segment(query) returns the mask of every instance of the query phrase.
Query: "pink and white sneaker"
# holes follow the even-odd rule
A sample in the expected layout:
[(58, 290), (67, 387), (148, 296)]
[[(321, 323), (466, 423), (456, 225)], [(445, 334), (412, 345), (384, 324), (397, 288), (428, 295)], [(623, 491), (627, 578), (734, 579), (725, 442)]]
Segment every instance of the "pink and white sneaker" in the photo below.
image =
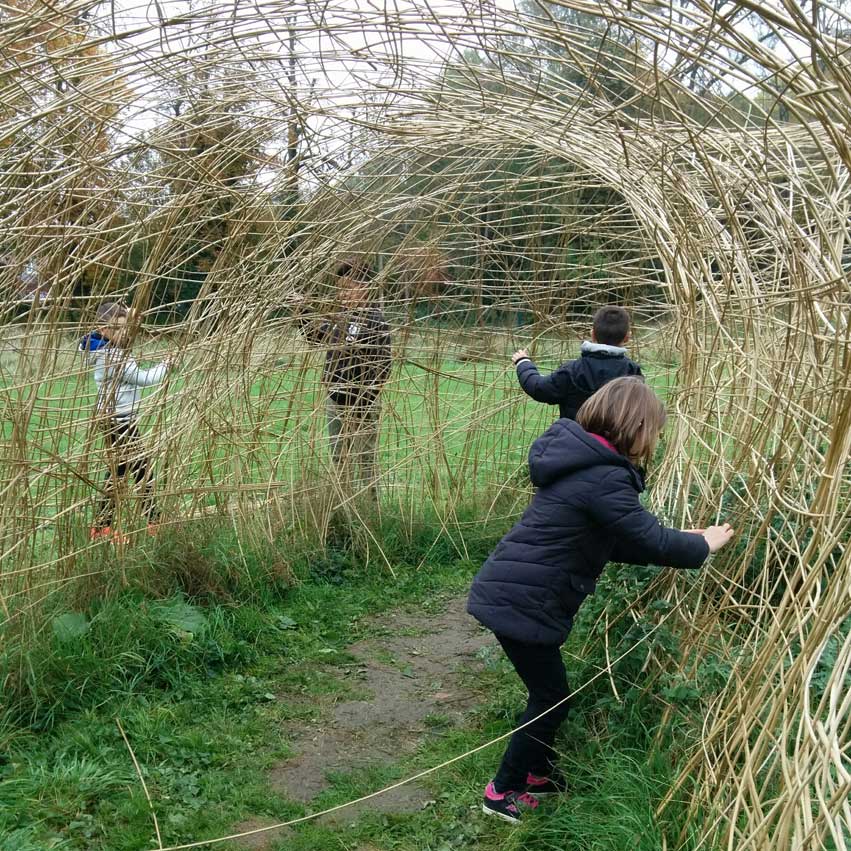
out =
[(495, 816), (511, 823), (519, 823), (523, 808), (532, 809), (539, 807), (539, 802), (531, 795), (525, 792), (519, 792), (511, 790), (498, 794), (492, 781), (486, 786), (482, 809), (485, 814)]
[(559, 773), (555, 773), (549, 776), (539, 776), (531, 773), (527, 773), (526, 786), (526, 792), (535, 796), (535, 798), (562, 795), (567, 792), (567, 782), (563, 775)]

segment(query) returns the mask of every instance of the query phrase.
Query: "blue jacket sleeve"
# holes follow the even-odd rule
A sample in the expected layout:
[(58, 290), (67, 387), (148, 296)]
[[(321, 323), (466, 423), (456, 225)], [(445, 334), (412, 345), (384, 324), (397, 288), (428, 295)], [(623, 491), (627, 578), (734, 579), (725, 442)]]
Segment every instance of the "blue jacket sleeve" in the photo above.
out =
[(656, 516), (646, 510), (639, 502), (638, 492), (632, 484), (626, 469), (616, 468), (603, 479), (599, 490), (588, 507), (592, 519), (603, 527), (615, 543), (611, 560), (635, 564), (653, 564), (683, 569), (695, 569), (701, 566), (709, 554), (709, 547), (703, 536), (663, 526)]
[(571, 362), (564, 364), (553, 372), (546, 376), (542, 376), (534, 362), (529, 359), (524, 359), (517, 364), (516, 371), (521, 388), (532, 398), (537, 401), (553, 405), (564, 401), (573, 385), (570, 369)]

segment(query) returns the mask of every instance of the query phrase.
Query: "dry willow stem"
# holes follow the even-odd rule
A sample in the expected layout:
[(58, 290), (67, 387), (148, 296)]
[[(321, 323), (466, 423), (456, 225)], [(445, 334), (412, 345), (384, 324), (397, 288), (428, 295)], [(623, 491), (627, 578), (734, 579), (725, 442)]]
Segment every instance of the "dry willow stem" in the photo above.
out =
[[(634, 311), (640, 355), (668, 388), (672, 421), (652, 497), (672, 521), (688, 525), (730, 518), (741, 531), (742, 546), (693, 579), (664, 575), (652, 590), (675, 602), (684, 653), (680, 661), (647, 659), (690, 676), (708, 655), (729, 665), (728, 685), (713, 701), (687, 768), (665, 802), (686, 800), (691, 825), (668, 836), (668, 848), (684, 847), (697, 829), (701, 847), (743, 850), (851, 848), (849, 549), (851, 419), (848, 214), (849, 23), (844, 2), (595, 2), (397, 4), (392, 7), (295, 3), (44, 4), (14, 0), (0, 10), (0, 168), (3, 452), (0, 461), (0, 605), (10, 623), (38, 623), (43, 608), (76, 582), (98, 580), (110, 565), (92, 561), (84, 530), (103, 465), (90, 416), (92, 383), (73, 348), (100, 299), (119, 296), (145, 311), (147, 332), (136, 346), (143, 357), (176, 350), (180, 365), (166, 387), (147, 399), (145, 427), (157, 464), (160, 501), (179, 522), (227, 508), (242, 531), (260, 526), (271, 537), (288, 524), (322, 535), (344, 494), (330, 487), (315, 350), (299, 336), (289, 305), (298, 292), (322, 315), (332, 296), (327, 270), (343, 255), (361, 254), (375, 261), (394, 335), (396, 371), (384, 398), (384, 509), (411, 518), (419, 505), (433, 505), (453, 539), (464, 540), (457, 510), (513, 492), (528, 440), (550, 414), (524, 402), (505, 366), (512, 347), (530, 343), (553, 361), (581, 334), (595, 305), (617, 301)], [(125, 526), (139, 522), (133, 497), (122, 502)]]

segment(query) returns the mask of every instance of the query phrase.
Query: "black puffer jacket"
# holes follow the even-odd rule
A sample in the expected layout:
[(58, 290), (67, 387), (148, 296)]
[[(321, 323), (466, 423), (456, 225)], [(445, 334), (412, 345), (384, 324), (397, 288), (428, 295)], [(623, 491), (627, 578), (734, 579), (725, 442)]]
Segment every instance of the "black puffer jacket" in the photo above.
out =
[(703, 536), (663, 527), (655, 516), (641, 506), (638, 496), (645, 486), (638, 470), (623, 456), (607, 448), (573, 421), (559, 418), (533, 445), (529, 454), (531, 480), (538, 489), (521, 519), (504, 537), (474, 579), (468, 602), (468, 612), (497, 634), (529, 644), (561, 644), (569, 633), (573, 618), (586, 596), (594, 592), (597, 580), (608, 560), (636, 564), (657, 564), (680, 568), (699, 568), (710, 551)]
[(521, 360), (516, 368), (518, 379), (523, 390), (536, 401), (559, 406), (561, 418), (574, 419), (581, 405), (606, 383), (616, 378), (642, 374), (639, 365), (626, 356), (626, 350), (619, 347), (586, 342), (582, 344), (580, 358), (565, 363), (548, 375), (542, 376), (532, 359)]

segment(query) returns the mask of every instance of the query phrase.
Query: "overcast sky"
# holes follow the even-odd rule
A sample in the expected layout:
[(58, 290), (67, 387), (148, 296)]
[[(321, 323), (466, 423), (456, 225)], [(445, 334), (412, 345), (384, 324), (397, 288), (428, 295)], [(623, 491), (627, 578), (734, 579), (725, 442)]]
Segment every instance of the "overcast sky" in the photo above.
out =
[[(113, 6), (103, 8), (101, 19), (108, 27), (133, 34), (115, 43), (118, 48), (135, 50), (144, 64), (131, 72), (131, 83), (147, 107), (156, 106), (165, 93), (159, 88), (162, 77), (172, 73), (163, 58), (200, 57), (205, 43), (215, 39), (217, 48), (233, 51), (238, 44), (245, 57), (264, 64), (268, 80), (273, 84), (276, 62), (281, 73), (277, 80), (286, 85), (285, 64), (289, 51), (287, 28), (289, 16), (294, 12), (297, 31), (298, 83), (305, 97), (311, 82), (318, 99), (331, 98), (339, 109), (361, 102), (365, 93), (380, 90), (383, 83), (393, 83), (397, 88), (437, 72), (446, 59), (460, 58), (452, 43), (463, 38), (468, 46), (474, 43), (476, 30), (491, 29), (492, 12), (484, 12), (473, 21), (462, 3), (451, 0), (425, 4), (401, 0), (379, 3), (340, 0), (323, 8), (321, 20), (317, 17), (319, 4), (295, 4), (288, 2), (236, 2), (230, 5), (174, 0), (138, 4), (127, 0), (116, 0)], [(487, 7), (511, 13), (514, 0), (496, 0)], [(406, 69), (407, 79), (392, 78), (391, 67)], [(148, 126), (151, 119), (138, 114), (139, 128)], [(789, 50), (778, 44), (777, 52), (791, 60)], [(804, 52), (803, 44), (791, 43), (791, 48)], [(743, 30), (751, 35), (749, 25), (743, 24)]]
[[(296, 27), (297, 102), (313, 112), (307, 125), (325, 155), (331, 155), (346, 145), (344, 123), (366, 104), (404, 98), (404, 93), (438, 76), (446, 60), (459, 60), (464, 47), (474, 47), (478, 34), (504, 32), (512, 25), (513, 0), (496, 0), (483, 5), (452, 0), (381, 0), (374, 2), (343, 0), (322, 6), (316, 3), (294, 3), (283, 0), (235, 0), (229, 4), (207, 0), (162, 0), (139, 3), (128, 0), (116, 0), (98, 9), (99, 28), (116, 36), (109, 49), (123, 53), (126, 79), (134, 93), (134, 105), (122, 113), (122, 134), (129, 143), (167, 118), (175, 93), (168, 81), (212, 55), (217, 76), (235, 84), (248, 64), (264, 82), (266, 92), (258, 92), (254, 108), (274, 116), (279, 124), (280, 138), (269, 154), (276, 157), (284, 151), (288, 99), (293, 95), (288, 81), (289, 21)], [(775, 48), (787, 60), (794, 58), (789, 48), (805, 53), (799, 42)], [(746, 85), (729, 77), (728, 84), (742, 90)], [(743, 23), (743, 34), (753, 35), (749, 24)], [(668, 54), (663, 49), (659, 59), (664, 66)]]

